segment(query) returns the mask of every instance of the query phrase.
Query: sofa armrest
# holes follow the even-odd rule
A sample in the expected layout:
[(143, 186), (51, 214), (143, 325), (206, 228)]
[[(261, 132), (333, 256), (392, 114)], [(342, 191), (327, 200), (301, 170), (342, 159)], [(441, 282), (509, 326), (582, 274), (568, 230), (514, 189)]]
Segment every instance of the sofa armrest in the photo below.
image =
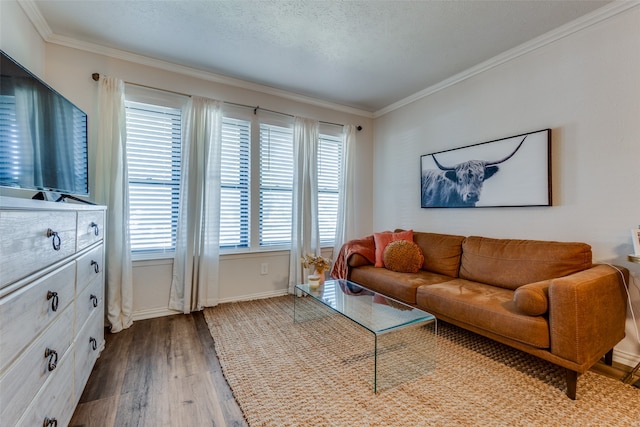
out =
[(352, 268), (369, 265), (373, 265), (367, 258), (360, 254), (355, 253), (349, 257), (348, 260), (348, 266)]
[(620, 272), (607, 265), (597, 265), (589, 269), (552, 280), (549, 287), (549, 314), (551, 353), (580, 365), (584, 371), (615, 346), (625, 336), (626, 304), (626, 290), (624, 286), (628, 279), (628, 270), (619, 268), (626, 277), (623, 282)]

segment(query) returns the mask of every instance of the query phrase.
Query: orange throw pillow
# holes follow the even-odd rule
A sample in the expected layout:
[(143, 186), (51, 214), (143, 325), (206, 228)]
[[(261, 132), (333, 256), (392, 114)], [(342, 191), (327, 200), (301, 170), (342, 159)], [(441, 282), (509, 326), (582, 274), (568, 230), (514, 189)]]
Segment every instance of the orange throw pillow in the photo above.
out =
[(374, 233), (375, 253), (375, 267), (384, 267), (384, 250), (388, 244), (394, 241), (401, 240), (405, 240), (413, 242), (413, 230), (408, 230), (401, 232), (394, 233), (392, 232), (388, 232)]
[(388, 244), (384, 252), (384, 262), (385, 268), (396, 272), (409, 273), (417, 273), (421, 268), (424, 261), (424, 257), (420, 248), (417, 244), (412, 241), (398, 240)]

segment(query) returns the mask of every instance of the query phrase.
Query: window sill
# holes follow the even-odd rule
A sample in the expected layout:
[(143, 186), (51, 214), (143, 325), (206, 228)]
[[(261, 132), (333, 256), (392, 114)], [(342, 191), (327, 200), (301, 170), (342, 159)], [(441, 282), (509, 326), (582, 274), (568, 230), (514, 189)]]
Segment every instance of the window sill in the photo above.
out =
[(170, 252), (140, 252), (138, 253), (132, 252), (131, 256), (132, 262), (141, 261), (155, 260), (168, 259), (173, 259), (176, 252), (172, 251)]
[[(241, 258), (257, 258), (265, 256), (275, 256), (289, 253), (291, 249), (279, 247), (281, 248), (264, 248), (256, 250), (243, 249), (221, 250), (220, 255), (221, 259), (227, 258), (231, 259), (236, 257)], [(175, 252), (152, 252), (132, 253), (132, 262), (139, 262), (161, 260), (173, 260), (175, 256)], [(333, 246), (324, 246), (320, 248), (323, 251), (333, 250)]]

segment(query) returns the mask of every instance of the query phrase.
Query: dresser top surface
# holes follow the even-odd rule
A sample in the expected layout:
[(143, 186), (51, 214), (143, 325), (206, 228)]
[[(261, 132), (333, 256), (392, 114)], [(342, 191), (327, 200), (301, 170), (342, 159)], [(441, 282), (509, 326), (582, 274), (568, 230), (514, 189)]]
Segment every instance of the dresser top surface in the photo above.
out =
[(4, 196), (0, 196), (0, 210), (80, 210), (106, 210), (106, 206), (85, 204), (69, 202), (54, 202)]

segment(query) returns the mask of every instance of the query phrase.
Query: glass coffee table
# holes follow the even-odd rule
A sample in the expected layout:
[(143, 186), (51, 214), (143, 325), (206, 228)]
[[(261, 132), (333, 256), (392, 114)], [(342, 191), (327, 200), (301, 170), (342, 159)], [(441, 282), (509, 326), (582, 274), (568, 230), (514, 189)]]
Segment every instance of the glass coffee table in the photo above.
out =
[(373, 392), (377, 393), (434, 370), (437, 352), (436, 340), (437, 334), (437, 322), (435, 316), (426, 312), (363, 287), (347, 280), (328, 280), (318, 288), (312, 288), (307, 284), (296, 285), (296, 289), (303, 295), (294, 297), (294, 319), (295, 323), (312, 321), (336, 313), (352, 321), (373, 334), (373, 350), (366, 353), (373, 359)]

